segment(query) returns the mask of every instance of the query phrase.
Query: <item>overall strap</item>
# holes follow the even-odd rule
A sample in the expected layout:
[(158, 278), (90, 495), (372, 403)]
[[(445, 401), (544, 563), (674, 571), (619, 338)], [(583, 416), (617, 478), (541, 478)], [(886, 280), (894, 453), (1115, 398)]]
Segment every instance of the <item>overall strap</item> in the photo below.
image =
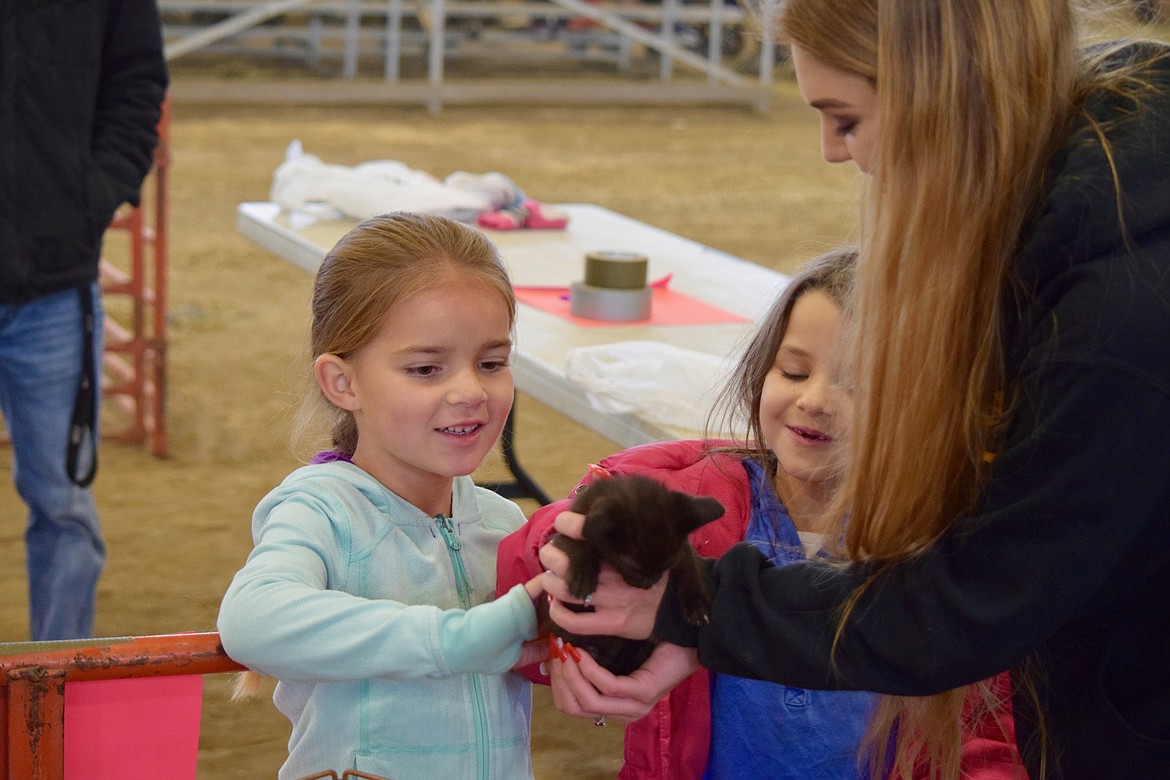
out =
[[(95, 326), (91, 285), (87, 283), (79, 287), (84, 336), (82, 369), (71, 421), (66, 457), (66, 469), (71, 480), (80, 487), (87, 487), (93, 482), (97, 467), (97, 443), (95, 439), (96, 395), (98, 377), (94, 352)], [(79, 473), (82, 453), (87, 447), (91, 456), (86, 473)]]

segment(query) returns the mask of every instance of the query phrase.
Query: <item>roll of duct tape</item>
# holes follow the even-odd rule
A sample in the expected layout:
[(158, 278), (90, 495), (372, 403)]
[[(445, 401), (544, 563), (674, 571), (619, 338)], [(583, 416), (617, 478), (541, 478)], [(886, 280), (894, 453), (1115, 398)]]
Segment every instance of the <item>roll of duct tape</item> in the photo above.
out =
[(597, 251), (586, 254), (584, 283), (593, 287), (613, 289), (633, 290), (645, 287), (647, 282), (648, 259), (645, 255), (622, 251)]
[(620, 322), (638, 321), (649, 319), (651, 311), (652, 289), (644, 286), (640, 289), (615, 289), (599, 287), (580, 282), (573, 282), (570, 288), (570, 311), (575, 316), (591, 319)]

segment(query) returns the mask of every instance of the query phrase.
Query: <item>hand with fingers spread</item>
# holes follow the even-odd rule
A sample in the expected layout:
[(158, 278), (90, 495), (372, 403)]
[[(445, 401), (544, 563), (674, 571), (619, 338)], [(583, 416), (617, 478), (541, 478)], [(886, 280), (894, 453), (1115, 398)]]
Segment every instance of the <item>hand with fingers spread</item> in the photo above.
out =
[[(588, 596), (588, 605), (593, 611), (578, 612), (567, 608), (565, 604), (586, 604), (570, 594), (564, 578), (570, 561), (564, 551), (547, 543), (540, 551), (540, 560), (546, 571), (543, 577), (543, 587), (552, 598), (549, 608), (549, 615), (556, 624), (575, 634), (620, 636), (632, 639), (648, 639), (652, 631), (656, 615), (669, 575), (665, 575), (655, 584), (647, 589), (638, 588), (627, 584), (617, 572), (606, 564), (602, 564), (596, 590)], [(573, 512), (562, 512), (556, 518), (555, 525), (557, 532), (580, 539), (584, 516)]]
[(554, 703), (558, 710), (574, 716), (592, 718), (600, 725), (607, 719), (628, 722), (643, 718), (662, 697), (698, 668), (697, 651), (666, 643), (660, 643), (643, 666), (628, 676), (614, 676), (587, 654), (565, 644), (563, 652), (555, 653), (547, 665), (552, 684)]

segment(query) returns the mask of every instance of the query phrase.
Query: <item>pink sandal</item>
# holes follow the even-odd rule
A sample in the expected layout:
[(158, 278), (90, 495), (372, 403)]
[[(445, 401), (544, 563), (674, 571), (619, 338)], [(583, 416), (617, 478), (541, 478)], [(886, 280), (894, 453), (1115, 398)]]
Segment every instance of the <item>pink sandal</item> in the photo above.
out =
[(531, 229), (564, 229), (568, 222), (568, 214), (561, 210), (530, 198), (524, 200), (521, 207), (527, 210), (528, 214), (523, 226)]
[(526, 226), (530, 213), (524, 204), (517, 207), (501, 209), (497, 211), (480, 213), (477, 217), (477, 223), (479, 227), (496, 230), (515, 230)]

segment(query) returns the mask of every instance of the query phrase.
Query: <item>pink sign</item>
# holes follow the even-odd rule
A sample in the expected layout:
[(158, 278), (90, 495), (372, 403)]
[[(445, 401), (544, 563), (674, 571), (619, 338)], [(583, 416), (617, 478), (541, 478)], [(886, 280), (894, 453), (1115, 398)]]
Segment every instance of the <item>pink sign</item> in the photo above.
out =
[(643, 324), (648, 325), (698, 325), (749, 322), (748, 318), (716, 307), (684, 294), (659, 286), (652, 286), (651, 314), (649, 319), (635, 323), (588, 319), (575, 316), (570, 311), (569, 288), (516, 286), (515, 291), (517, 299), (526, 304), (568, 320), (577, 325), (588, 327), (611, 327), (615, 325)]
[(200, 675), (173, 676), (70, 682), (65, 685), (64, 722), (64, 780), (135, 780), (164, 777), (170, 780), (195, 780), (201, 712), (203, 683)]

